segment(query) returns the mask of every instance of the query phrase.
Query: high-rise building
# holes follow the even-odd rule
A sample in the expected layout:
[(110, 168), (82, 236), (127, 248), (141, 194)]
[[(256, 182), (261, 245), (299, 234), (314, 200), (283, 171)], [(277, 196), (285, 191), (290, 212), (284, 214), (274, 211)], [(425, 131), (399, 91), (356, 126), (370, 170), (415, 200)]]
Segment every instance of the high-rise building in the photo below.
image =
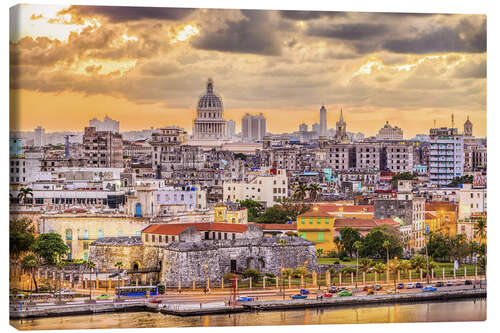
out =
[(319, 136), (327, 136), (327, 118), (326, 111), (327, 111), (324, 105), (322, 105), (322, 106), (320, 109), (320, 121)]
[(110, 118), (106, 115), (103, 120), (104, 121), (97, 120), (99, 119), (94, 118), (89, 121), (89, 127), (95, 127), (97, 132), (98, 131), (103, 132), (108, 131), (114, 133), (119, 133), (119, 121), (116, 121)]
[(467, 119), (465, 123), (464, 124), (464, 136), (472, 136), (473, 125), (471, 121), (469, 120), (469, 116), (467, 116)]
[(123, 144), (122, 137), (119, 133), (108, 131), (97, 131), (95, 127), (86, 127), (84, 133), (83, 140), (85, 164), (89, 167), (112, 168), (123, 168)]
[(156, 170), (162, 163), (165, 159), (164, 155), (172, 150), (172, 147), (178, 146), (187, 143), (187, 132), (182, 128), (170, 126), (170, 127), (161, 128), (152, 133), (152, 135), (150, 143), (152, 147), (152, 167)]
[(226, 122), (223, 116), (223, 107), (222, 98), (214, 92), (214, 84), (212, 79), (208, 79), (207, 84), (206, 93), (200, 96), (197, 108), (197, 117), (194, 121), (193, 136), (196, 139), (222, 139), (226, 137)]
[(307, 132), (308, 130), (308, 125), (304, 123), (302, 124), (300, 124), (299, 127), (299, 132)]
[(318, 123), (314, 123), (313, 125), (312, 123), (311, 131), (317, 133), (315, 134), (319, 135), (320, 128), (320, 124)]
[(397, 126), (392, 127), (389, 123), (389, 121), (386, 121), (386, 123), (383, 128), (381, 128), (376, 136), (377, 140), (402, 140), (403, 138), (403, 133), (402, 129)]
[(457, 134), (457, 128), (444, 128), (434, 128), (430, 130), (429, 164), (429, 180), (432, 185), (445, 186), (449, 184), (455, 177), (459, 177), (463, 175), (464, 167), (464, 153), (463, 136)]
[(262, 140), (265, 135), (266, 131), (266, 120), (262, 113), (258, 115), (254, 116), (247, 113), (242, 119), (242, 136), (244, 139), (255, 140)]
[(346, 123), (343, 118), (343, 113), (342, 109), (341, 109), (339, 121), (336, 124), (336, 128), (335, 141), (340, 142), (347, 142), (348, 140), (347, 134), (346, 131)]
[(226, 136), (229, 138), (233, 138), (235, 135), (235, 122), (232, 120), (228, 120), (226, 128), (227, 132)]
[(40, 126), (39, 126), (35, 128), (34, 133), (34, 146), (39, 147), (45, 146), (43, 145), (45, 144), (44, 137), (45, 133), (45, 129)]

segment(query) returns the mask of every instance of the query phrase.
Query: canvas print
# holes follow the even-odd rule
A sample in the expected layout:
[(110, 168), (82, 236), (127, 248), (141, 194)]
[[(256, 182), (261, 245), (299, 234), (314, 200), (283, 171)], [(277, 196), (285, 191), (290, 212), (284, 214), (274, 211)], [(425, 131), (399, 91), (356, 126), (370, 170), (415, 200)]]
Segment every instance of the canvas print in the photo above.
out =
[(404, 13), (181, 8), (22, 4), (10, 8), (9, 310), (10, 324), (20, 330), (109, 328), (290, 325), (486, 321), (487, 247), (486, 14)]

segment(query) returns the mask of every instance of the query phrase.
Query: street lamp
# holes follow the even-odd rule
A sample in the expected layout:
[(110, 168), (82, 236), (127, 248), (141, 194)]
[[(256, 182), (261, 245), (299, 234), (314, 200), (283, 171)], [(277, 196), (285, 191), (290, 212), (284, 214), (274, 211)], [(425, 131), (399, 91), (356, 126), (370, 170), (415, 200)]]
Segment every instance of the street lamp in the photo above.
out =
[(205, 294), (206, 294), (208, 290), (207, 289), (208, 285), (207, 284), (207, 264), (205, 264), (204, 267), (205, 284), (205, 289), (204, 287)]

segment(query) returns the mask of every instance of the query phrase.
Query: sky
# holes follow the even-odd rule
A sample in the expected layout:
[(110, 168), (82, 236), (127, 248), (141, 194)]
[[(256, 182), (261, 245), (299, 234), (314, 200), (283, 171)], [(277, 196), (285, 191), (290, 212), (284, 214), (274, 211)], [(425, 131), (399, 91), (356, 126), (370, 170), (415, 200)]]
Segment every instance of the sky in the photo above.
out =
[(467, 117), (473, 122), (475, 136), (486, 137), (486, 15), (468, 15), (255, 10), (90, 6), (19, 5), (11, 9), (10, 53), (10, 126), (12, 130), (32, 130), (39, 124), (48, 131), (83, 131), (90, 118), (107, 116), (120, 121), (121, 131), (161, 127), (171, 125), (181, 126), (191, 132), (199, 96), (205, 92), (207, 78), (214, 79), (214, 89), (223, 99), (225, 120), (235, 120), (237, 132), (241, 127), (241, 118), (246, 113), (263, 113), (267, 120), (267, 131), (274, 133), (296, 131), (300, 123), (312, 124), (319, 121), (319, 110), (323, 102), (327, 109), (328, 128), (334, 127), (342, 107), (348, 131), (374, 135), (387, 121), (402, 128), (407, 139), (434, 126), (451, 126), (451, 114), (460, 131)]

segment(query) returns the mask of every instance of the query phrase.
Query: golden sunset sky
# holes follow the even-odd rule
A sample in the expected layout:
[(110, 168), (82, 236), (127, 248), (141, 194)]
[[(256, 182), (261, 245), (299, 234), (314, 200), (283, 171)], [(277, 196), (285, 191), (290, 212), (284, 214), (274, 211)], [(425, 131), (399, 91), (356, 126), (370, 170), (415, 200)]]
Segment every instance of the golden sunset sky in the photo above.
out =
[(324, 102), (328, 111), (328, 127), (334, 127), (342, 106), (348, 131), (375, 135), (386, 121), (403, 128), (405, 139), (430, 130), (436, 120), (436, 126), (451, 126), (451, 113), (460, 131), (468, 115), (474, 126), (474, 136), (486, 137), (486, 15), (407, 14), (303, 11), (192, 9), (129, 7), (20, 5), (11, 9), (10, 61), (11, 75), (11, 130), (32, 130), (39, 124), (49, 132), (66, 130), (83, 131), (90, 118), (107, 116), (120, 121), (122, 131), (177, 125), (191, 132), (198, 96), (204, 92), (207, 79), (213, 77), (215, 90), (223, 98), (225, 119), (235, 121), (239, 132), (241, 117), (247, 112), (264, 114), (267, 119), (267, 130), (274, 133), (297, 130), (299, 124), (319, 122), (319, 109)]

